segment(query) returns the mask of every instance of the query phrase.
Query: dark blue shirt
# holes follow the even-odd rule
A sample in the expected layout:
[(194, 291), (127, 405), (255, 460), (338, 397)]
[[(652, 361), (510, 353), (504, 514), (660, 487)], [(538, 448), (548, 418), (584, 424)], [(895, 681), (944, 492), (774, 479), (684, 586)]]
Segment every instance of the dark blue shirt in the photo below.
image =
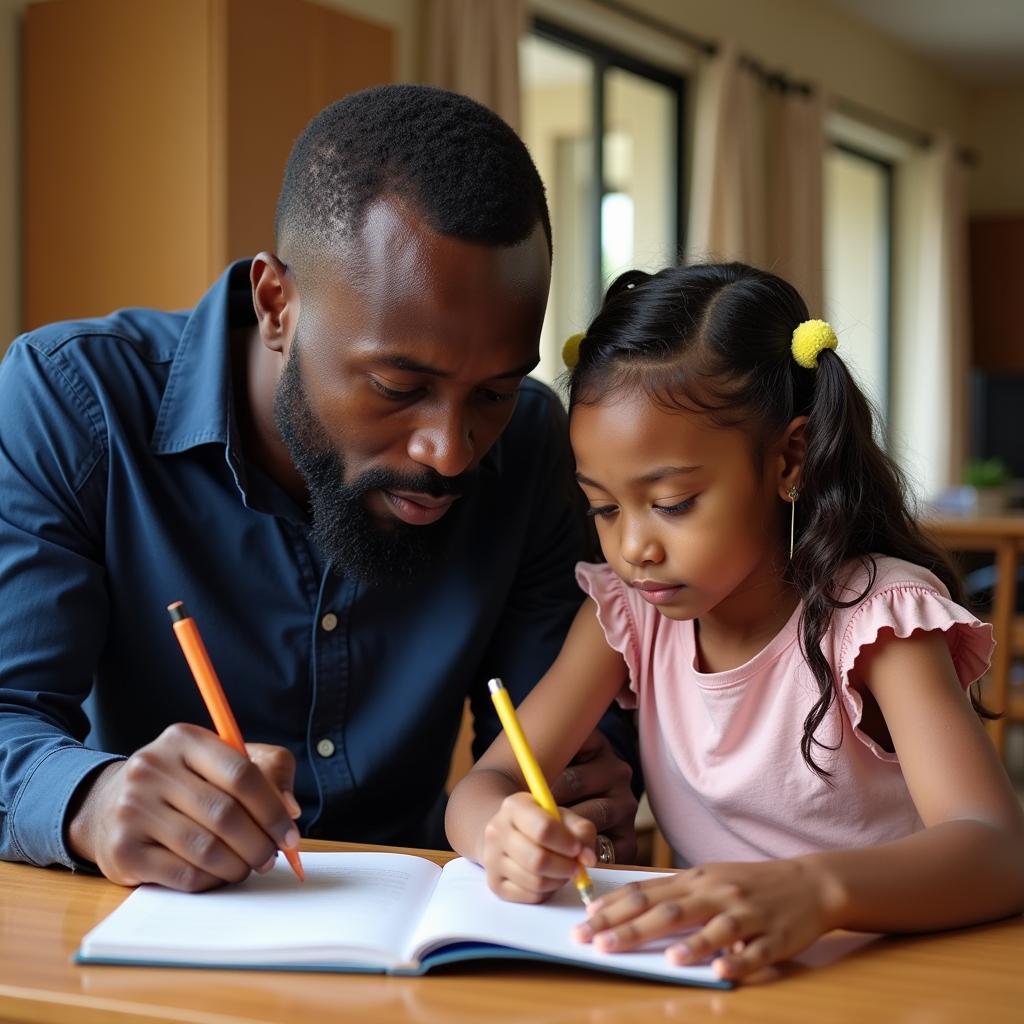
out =
[(17, 339), (0, 367), (0, 858), (74, 865), (66, 843), (65, 814), (78, 783), (100, 765), (140, 748), (174, 721), (210, 723), (171, 630), (165, 606), (181, 598), (196, 618), (246, 740), (284, 745), (295, 755), (302, 830), (306, 835), (411, 846), (441, 846), (445, 779), (465, 697), (474, 699), (478, 753), (498, 731), (484, 684), (499, 674), (518, 701), (552, 662), (581, 598), (571, 570), (581, 551), (581, 529), (574, 509), (564, 413), (549, 389), (527, 379), (508, 428), (482, 462), (480, 486), (449, 512), (458, 518), (439, 567), (412, 588), (369, 587), (330, 570), (312, 543), (305, 513), (266, 475), (245, 461), (232, 411), (229, 328), (253, 324), (247, 262), (232, 266), (189, 315), (131, 308), (102, 319), (51, 325)]

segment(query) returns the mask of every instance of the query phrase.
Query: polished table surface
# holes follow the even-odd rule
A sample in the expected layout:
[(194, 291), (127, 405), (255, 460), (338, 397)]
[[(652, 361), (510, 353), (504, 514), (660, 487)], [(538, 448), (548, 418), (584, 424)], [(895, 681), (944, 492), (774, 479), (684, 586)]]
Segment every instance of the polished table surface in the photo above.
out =
[[(70, 959), (84, 933), (116, 907), (128, 892), (97, 877), (0, 863), (0, 1021), (79, 1022), (173, 1021), (194, 1024), (240, 1024), (244, 1022), (318, 1022), (331, 1020), (452, 1024), (456, 1022), (592, 1022), (728, 1021), (763, 1022), (880, 1020), (889, 1024), (1024, 1021), (1024, 918), (930, 936), (868, 940), (848, 935), (833, 936), (816, 949), (821, 966), (786, 965), (769, 980), (728, 991), (685, 988), (551, 966), (508, 962), (451, 967), (418, 979), (382, 976), (93, 966), (75, 966)], [(305, 849), (363, 849), (367, 847), (309, 841)], [(409, 850), (442, 862), (446, 854)]]

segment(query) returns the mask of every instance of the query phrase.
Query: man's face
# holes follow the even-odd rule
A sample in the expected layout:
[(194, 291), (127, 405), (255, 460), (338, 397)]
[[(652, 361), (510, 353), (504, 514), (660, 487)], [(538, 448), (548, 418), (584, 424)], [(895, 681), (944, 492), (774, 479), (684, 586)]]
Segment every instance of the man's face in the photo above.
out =
[(439, 549), (460, 496), (474, 485), (476, 468), (511, 418), (522, 378), (535, 366), (551, 268), (542, 226), (518, 246), (499, 248), (457, 240), (434, 232), (409, 207), (391, 198), (371, 205), (355, 246), (329, 270), (303, 271), (296, 281), (302, 308), (275, 395), (275, 421), (291, 457), (308, 485), (316, 542), (336, 570), (372, 583), (411, 577)]

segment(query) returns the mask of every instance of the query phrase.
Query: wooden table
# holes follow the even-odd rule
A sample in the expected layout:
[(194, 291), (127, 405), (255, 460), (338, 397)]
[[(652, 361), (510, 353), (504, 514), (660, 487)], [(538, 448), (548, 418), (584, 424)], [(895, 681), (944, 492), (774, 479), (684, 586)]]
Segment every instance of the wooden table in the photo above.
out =
[(928, 518), (922, 521), (922, 526), (940, 546), (951, 552), (966, 551), (991, 551), (995, 554), (997, 578), (992, 604), (992, 622), (997, 646), (994, 652), (986, 703), (995, 710), (1004, 712), (1004, 717), (989, 723), (992, 739), (1002, 757), (1005, 749), (1005, 726), (1008, 721), (1024, 720), (1024, 710), (1011, 704), (1010, 677), (1013, 655), (1013, 642), (1018, 563), (1024, 549), (1024, 515), (1003, 515), (994, 517)]
[[(814, 951), (825, 966), (786, 965), (775, 979), (726, 991), (684, 988), (549, 966), (505, 962), (448, 968), (422, 978), (124, 967), (79, 967), (69, 961), (83, 934), (124, 899), (128, 892), (100, 878), (0, 863), (0, 1019), (4, 1021), (91, 1024), (168, 1021), (192, 1024), (251, 1024), (256, 1021), (312, 1024), (327, 1021), (419, 1022), (423, 1024), (612, 1024), (636, 1021), (784, 1022), (884, 1020), (888, 1024), (1021, 1021), (1024, 1015), (1024, 918), (943, 934), (905, 939), (876, 939), (840, 956), (837, 951), (864, 938), (840, 934), (828, 939)], [(306, 849), (367, 849), (359, 846), (309, 841)], [(443, 862), (449, 855), (410, 850)]]

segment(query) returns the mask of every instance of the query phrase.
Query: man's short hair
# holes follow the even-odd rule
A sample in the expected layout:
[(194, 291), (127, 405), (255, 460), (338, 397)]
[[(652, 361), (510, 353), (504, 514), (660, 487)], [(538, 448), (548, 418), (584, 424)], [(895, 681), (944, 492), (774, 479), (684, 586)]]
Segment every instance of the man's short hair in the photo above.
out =
[(395, 195), (410, 202), (437, 233), (494, 246), (512, 246), (526, 239), (539, 221), (543, 226), (551, 253), (551, 228), (543, 184), (522, 139), (494, 112), (462, 95), (422, 85), (388, 85), (357, 92), (327, 107), (312, 119), (291, 149), (277, 206), (275, 227), (278, 248), (309, 253), (312, 249), (336, 250), (357, 234), (367, 206), (383, 194)]

